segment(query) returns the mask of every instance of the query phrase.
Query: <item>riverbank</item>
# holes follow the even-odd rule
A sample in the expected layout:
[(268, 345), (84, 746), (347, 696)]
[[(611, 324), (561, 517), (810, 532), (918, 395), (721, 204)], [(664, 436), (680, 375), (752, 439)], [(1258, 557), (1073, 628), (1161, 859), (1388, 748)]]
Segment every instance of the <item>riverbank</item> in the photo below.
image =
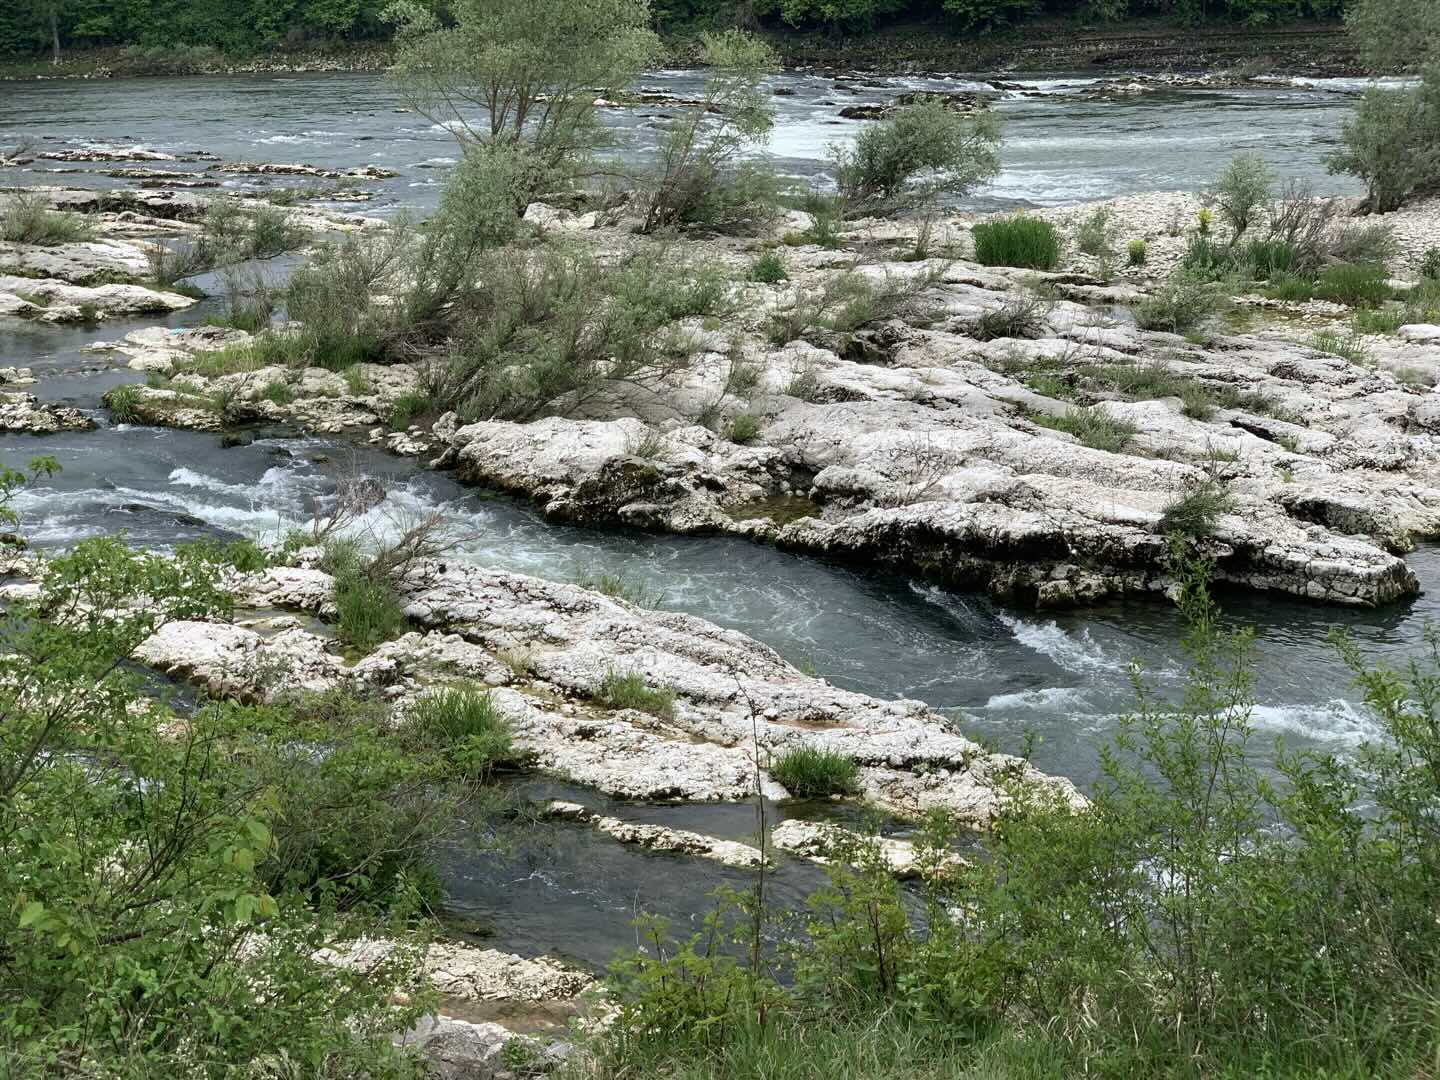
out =
[[(1325, 77), (1362, 75), (1356, 55), (1340, 23), (1296, 23), (1280, 28), (1216, 26), (1188, 27), (1167, 19), (1136, 20), (1102, 27), (1085, 27), (1066, 20), (1036, 19), (1015, 32), (968, 37), (929, 23), (902, 24), (846, 37), (776, 28), (765, 32), (788, 70), (817, 70), (892, 75), (987, 71), (1004, 72), (1085, 72), (1194, 73), (1238, 70), (1246, 74)], [(318, 47), (279, 50), (236, 58), (209, 47), (143, 48), (134, 46), (68, 50), (57, 66), (44, 56), (0, 60), (0, 80), (114, 78), (198, 75), (281, 74), (384, 71), (393, 60), (393, 50), (387, 42), (340, 42)], [(684, 67), (695, 64), (697, 47), (693, 38), (669, 38), (666, 65)]]

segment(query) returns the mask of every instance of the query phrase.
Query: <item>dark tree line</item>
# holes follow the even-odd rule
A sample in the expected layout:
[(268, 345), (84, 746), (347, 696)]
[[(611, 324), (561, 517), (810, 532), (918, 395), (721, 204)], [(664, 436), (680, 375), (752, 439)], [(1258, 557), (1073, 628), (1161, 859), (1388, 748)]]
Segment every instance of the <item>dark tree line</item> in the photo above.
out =
[[(380, 40), (393, 32), (383, 13), (389, 0), (11, 0), (0, 4), (0, 53), (35, 54), (86, 46), (135, 45), (145, 47), (208, 46), (236, 54), (319, 40)], [(1134, 16), (1167, 15), (1194, 24), (1210, 21), (1270, 24), (1303, 18), (1340, 17), (1347, 0), (652, 0), (656, 27), (666, 33), (728, 26), (821, 29), (840, 34), (863, 33), (899, 20), (924, 19), (965, 32), (993, 31), (1041, 15), (1071, 17), (1082, 23), (1102, 23)]]

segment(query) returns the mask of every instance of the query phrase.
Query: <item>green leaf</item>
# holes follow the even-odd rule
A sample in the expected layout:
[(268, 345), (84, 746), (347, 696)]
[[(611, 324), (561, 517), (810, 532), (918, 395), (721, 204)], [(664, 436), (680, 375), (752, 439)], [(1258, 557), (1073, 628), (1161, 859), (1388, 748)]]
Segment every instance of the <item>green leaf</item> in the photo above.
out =
[(22, 910), (19, 919), (19, 927), (23, 929), (33, 925), (45, 917), (46, 911), (44, 904), (39, 901), (29, 901)]

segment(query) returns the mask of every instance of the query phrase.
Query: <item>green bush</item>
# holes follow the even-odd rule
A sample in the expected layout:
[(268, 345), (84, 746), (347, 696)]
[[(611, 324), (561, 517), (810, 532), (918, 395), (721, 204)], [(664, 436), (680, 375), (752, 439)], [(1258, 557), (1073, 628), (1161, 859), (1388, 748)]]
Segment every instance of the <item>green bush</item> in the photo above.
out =
[(1138, 238), (1130, 241), (1127, 247), (1128, 263), (1132, 266), (1142, 266), (1146, 264), (1148, 256), (1148, 245), (1146, 240)]
[(1386, 224), (1351, 223), (1334, 230), (1328, 241), (1328, 256), (1343, 263), (1374, 264), (1384, 264), (1397, 253), (1398, 248), (1391, 225)]
[(774, 119), (773, 100), (763, 82), (778, 66), (778, 57), (768, 43), (740, 30), (703, 34), (700, 41), (705, 87), (701, 98), (663, 131), (659, 142), (659, 162), (650, 184), (642, 233), (669, 227), (694, 225), (721, 232), (751, 231), (774, 217), (779, 185), (772, 171), (737, 159), (748, 149), (767, 142)]
[(1440, 78), (1431, 72), (1417, 89), (1367, 88), (1353, 117), (1342, 124), (1341, 148), (1330, 155), (1327, 163), (1330, 172), (1352, 174), (1364, 182), (1367, 188), (1366, 209), (1383, 214), (1397, 209), (1418, 191), (1427, 190), (1440, 181), (1440, 115)]
[(1426, 250), (1418, 261), (1417, 268), (1419, 275), (1425, 279), (1440, 281), (1440, 247), (1431, 247)]
[(730, 420), (729, 436), (730, 440), (743, 445), (752, 441), (758, 436), (761, 425), (760, 417), (752, 413), (739, 413)]
[(1315, 294), (1318, 298), (1357, 307), (1373, 307), (1393, 297), (1394, 291), (1388, 283), (1389, 275), (1384, 266), (1377, 264), (1341, 264), (1325, 268), (1316, 283)]
[(1224, 309), (1229, 300), (1228, 291), (1223, 285), (1204, 280), (1186, 272), (1176, 272), (1156, 293), (1141, 302), (1133, 309), (1138, 324), (1144, 329), (1181, 333), (1195, 328)]
[(614, 709), (631, 709), (648, 713), (663, 719), (673, 719), (675, 695), (671, 690), (650, 688), (639, 673), (619, 674), (612, 671), (607, 673), (599, 689), (597, 700), (607, 707)]
[(837, 752), (803, 746), (787, 751), (771, 763), (768, 770), (771, 776), (798, 799), (823, 798), (835, 795), (857, 795), (861, 790), (856, 763), (852, 758)]
[(771, 284), (778, 283), (787, 279), (788, 273), (784, 257), (778, 251), (768, 250), (757, 257), (751, 265), (748, 276), (750, 281)]
[(984, 265), (1014, 266), (1042, 270), (1052, 270), (1058, 265), (1060, 258), (1060, 240), (1055, 226), (1046, 221), (1021, 215), (977, 224), (972, 229), (976, 261)]
[(1111, 210), (1100, 206), (1080, 222), (1076, 229), (1076, 247), (1081, 252), (1107, 261), (1113, 254), (1111, 219)]
[(1034, 413), (1028, 417), (1034, 423), (1070, 434), (1085, 446), (1118, 454), (1128, 445), (1139, 430), (1127, 421), (1113, 417), (1099, 408), (1072, 407), (1063, 414)]
[(1240, 239), (1272, 199), (1275, 180), (1274, 174), (1262, 158), (1255, 154), (1240, 154), (1229, 162), (1209, 192), (1210, 198), (1231, 230), (1231, 244)]
[(833, 144), (830, 152), (842, 201), (849, 205), (875, 211), (928, 202), (940, 194), (963, 195), (999, 173), (1000, 120), (987, 112), (972, 117), (955, 112), (942, 98), (925, 96), (902, 108), (888, 118), (864, 125), (851, 145)]
[(47, 196), (42, 192), (17, 192), (0, 198), (0, 240), (16, 243), (51, 246), (67, 243), (93, 240), (95, 236), (94, 224), (77, 214), (52, 210)]
[(1291, 273), (1281, 272), (1274, 275), (1267, 284), (1265, 294), (1269, 298), (1290, 302), (1304, 302), (1315, 298), (1317, 286), (1313, 278)]
[(516, 755), (509, 723), (488, 692), (470, 687), (450, 687), (425, 692), (412, 703), (408, 716), (417, 733), (442, 749), (443, 753), (467, 776), (486, 777), (497, 767), (514, 762)]
[(984, 311), (969, 330), (969, 334), (982, 342), (1002, 338), (1038, 338), (1044, 333), (1052, 306), (1046, 301), (1030, 293), (1021, 293), (1008, 299), (1001, 307)]

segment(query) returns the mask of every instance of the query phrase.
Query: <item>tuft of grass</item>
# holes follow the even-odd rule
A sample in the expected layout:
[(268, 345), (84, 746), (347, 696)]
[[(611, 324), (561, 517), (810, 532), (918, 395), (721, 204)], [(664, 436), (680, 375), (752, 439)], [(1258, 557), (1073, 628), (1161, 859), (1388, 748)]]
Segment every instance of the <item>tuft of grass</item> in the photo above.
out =
[(411, 392), (401, 395), (393, 402), (389, 419), (391, 429), (398, 432), (407, 430), (417, 418), (429, 412), (433, 407), (433, 402), (429, 395), (418, 392)]
[(1382, 264), (1354, 264), (1344, 263), (1325, 268), (1316, 283), (1315, 294), (1318, 298), (1355, 307), (1375, 307), (1394, 296), (1394, 291), (1388, 282), (1388, 272)]
[(426, 692), (416, 699), (409, 709), (408, 717), (417, 734), (439, 745), (452, 764), (467, 776), (487, 778), (497, 767), (515, 761), (516, 755), (509, 723), (488, 692), (472, 687), (448, 687)]
[(760, 429), (760, 418), (752, 413), (739, 413), (730, 420), (729, 435), (730, 440), (741, 445), (751, 442), (758, 436)]
[(1402, 325), (1406, 325), (1408, 313), (1406, 307), (1387, 305), (1379, 308), (1363, 308), (1357, 311), (1352, 321), (1353, 330), (1358, 334), (1392, 334)]
[(1194, 538), (1211, 535), (1218, 517), (1233, 510), (1234, 504), (1223, 484), (1210, 476), (1188, 487), (1186, 491), (1165, 507), (1159, 523), (1162, 533), (1175, 533)]
[(105, 396), (105, 402), (110, 410), (112, 418), (115, 422), (125, 424), (136, 424), (142, 422), (139, 409), (140, 392), (135, 385), (122, 385), (114, 388)]
[(1146, 240), (1138, 238), (1130, 241), (1127, 247), (1128, 262), (1130, 266), (1142, 266), (1146, 264), (1148, 257), (1148, 245)]
[(351, 546), (347, 555), (337, 546), (333, 559), (327, 548), (327, 562), (338, 568), (335, 587), (336, 623), (338, 633), (347, 644), (360, 651), (368, 651), (404, 632), (407, 622), (399, 596), (390, 582), (376, 579), (359, 565), (358, 553)]
[(617, 709), (629, 709), (647, 713), (662, 719), (673, 719), (675, 694), (671, 690), (650, 688), (639, 673), (619, 674), (612, 671), (605, 676), (597, 695), (597, 700), (608, 708)]
[(1049, 222), (1021, 214), (975, 225), (972, 230), (976, 261), (984, 265), (1012, 266), (1041, 270), (1052, 270), (1058, 265), (1060, 258), (1060, 242), (1058, 230)]
[(615, 599), (620, 599), (640, 607), (655, 609), (659, 607), (663, 601), (663, 594), (653, 590), (641, 583), (631, 581), (619, 575), (601, 574), (579, 580), (577, 584)]
[(784, 257), (776, 250), (767, 250), (758, 257), (751, 265), (748, 275), (749, 280), (753, 282), (772, 284), (784, 281), (789, 277)]
[(1374, 358), (1370, 351), (1361, 339), (1356, 335), (1343, 336), (1335, 330), (1322, 330), (1313, 335), (1308, 345), (1317, 351), (1340, 357), (1357, 366), (1373, 366)]
[(1028, 418), (1036, 424), (1070, 434), (1087, 447), (1118, 454), (1131, 442), (1138, 429), (1127, 421), (1113, 417), (1097, 408), (1084, 408), (1076, 406), (1059, 416), (1041, 413), (1030, 414)]
[(771, 776), (797, 798), (822, 798), (834, 795), (857, 795), (860, 791), (858, 769), (853, 759), (837, 752), (802, 746), (786, 752), (770, 764), (769, 771)]
[(262, 393), (262, 397), (278, 405), (289, 405), (295, 400), (295, 391), (287, 382), (276, 380), (265, 387)]

